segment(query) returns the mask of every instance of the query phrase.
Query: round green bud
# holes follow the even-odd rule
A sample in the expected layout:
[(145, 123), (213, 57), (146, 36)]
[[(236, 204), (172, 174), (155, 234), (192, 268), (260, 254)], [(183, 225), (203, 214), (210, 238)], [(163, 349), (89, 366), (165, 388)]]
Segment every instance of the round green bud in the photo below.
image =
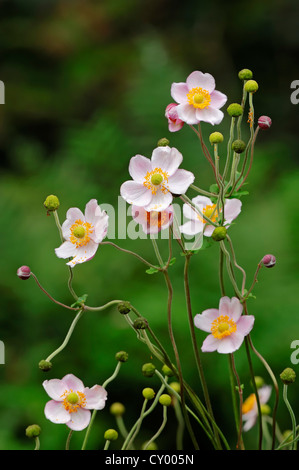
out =
[(255, 382), (257, 388), (261, 388), (265, 383), (263, 378), (259, 376), (255, 376), (254, 378)]
[(166, 365), (163, 365), (162, 370), (163, 374), (169, 377), (172, 377), (174, 374), (171, 368)]
[(232, 150), (236, 153), (240, 154), (243, 153), (246, 147), (245, 141), (238, 139), (232, 143)]
[(161, 138), (157, 143), (158, 146), (169, 146), (170, 143), (168, 139), (166, 138)]
[(209, 139), (209, 140), (211, 144), (215, 144), (222, 143), (224, 139), (224, 137), (222, 133), (218, 132), (214, 132), (210, 134)]
[(250, 93), (255, 93), (258, 89), (258, 83), (254, 80), (249, 80), (245, 83), (244, 87), (245, 91), (249, 92)]
[(115, 358), (117, 361), (122, 362), (126, 362), (128, 361), (128, 357), (129, 357), (128, 353), (124, 351), (120, 351), (116, 353)]
[(49, 195), (44, 202), (44, 206), (47, 210), (48, 211), (54, 211), (58, 209), (60, 205), (59, 199), (54, 195)]
[(142, 366), (142, 374), (146, 377), (152, 377), (154, 375), (156, 368), (152, 363), (147, 363)]
[(238, 103), (233, 103), (229, 105), (227, 109), (228, 114), (232, 117), (238, 117), (242, 115), (243, 113), (243, 107)]
[(104, 435), (104, 439), (111, 441), (114, 441), (118, 439), (118, 432), (116, 430), (112, 429), (109, 429), (105, 431)]
[(271, 409), (269, 405), (267, 404), (262, 404), (261, 407), (261, 413), (264, 415), (270, 415), (271, 413)]
[(41, 432), (41, 429), (39, 425), (35, 424), (28, 426), (25, 431), (26, 436), (29, 438), (34, 438), (39, 436)]
[(286, 438), (286, 443), (289, 442), (291, 442), (293, 439), (293, 432), (290, 430), (286, 430), (282, 433), (283, 439), (284, 441)]
[(139, 329), (144, 329), (148, 328), (148, 323), (146, 319), (142, 317), (140, 317), (136, 319), (133, 324), (133, 327), (138, 330)]
[(142, 446), (142, 450), (158, 450), (158, 446), (157, 445), (154, 441), (152, 442), (147, 446), (147, 442), (143, 443)]
[(227, 230), (224, 226), (220, 226), (215, 228), (212, 234), (212, 239), (215, 241), (221, 241), (225, 239), (227, 234)]
[(110, 407), (110, 413), (115, 416), (122, 416), (125, 412), (125, 407), (122, 403), (118, 402), (114, 402)]
[(143, 397), (146, 399), (150, 400), (154, 398), (155, 394), (154, 390), (151, 388), (144, 388), (142, 392)]
[(170, 386), (175, 392), (180, 393), (180, 383), (178, 382), (173, 382), (169, 384), (171, 385)]
[(52, 363), (48, 361), (44, 360), (41, 360), (39, 363), (39, 368), (44, 371), (46, 372), (50, 370), (51, 370), (52, 366)]
[(122, 302), (120, 303), (119, 303), (117, 307), (119, 312), (122, 314), (128, 314), (130, 311), (131, 310), (129, 302)]
[(242, 80), (250, 80), (253, 76), (253, 74), (251, 70), (247, 69), (242, 69), (238, 74), (239, 79)]
[(294, 383), (296, 378), (296, 374), (294, 370), (291, 368), (286, 368), (280, 375), (280, 377), (283, 383), (287, 385)]
[(164, 406), (170, 406), (172, 402), (172, 399), (170, 395), (166, 394), (162, 394), (159, 399), (159, 403)]

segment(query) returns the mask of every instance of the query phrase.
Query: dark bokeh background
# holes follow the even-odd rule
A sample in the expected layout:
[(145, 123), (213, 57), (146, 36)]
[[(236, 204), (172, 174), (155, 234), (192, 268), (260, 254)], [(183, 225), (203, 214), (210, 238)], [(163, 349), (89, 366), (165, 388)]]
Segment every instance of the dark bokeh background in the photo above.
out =
[[(252, 337), (256, 347), (268, 361), (277, 376), (285, 367), (290, 366), (291, 342), (299, 337), (298, 306), (298, 142), (299, 108), (290, 102), (290, 83), (299, 78), (298, 61), (299, 36), (298, 31), (299, 7), (295, 0), (221, 2), (213, 1), (141, 0), (10, 0), (0, 2), (0, 79), (5, 82), (6, 104), (1, 106), (0, 146), (1, 164), (0, 206), (1, 210), (1, 298), (0, 337), (6, 347), (6, 364), (1, 366), (0, 391), (0, 449), (29, 449), (33, 446), (23, 434), (27, 425), (36, 422), (42, 427), (41, 445), (43, 449), (63, 449), (67, 433), (65, 427), (52, 424), (45, 419), (42, 409), (48, 398), (41, 385), (44, 378), (59, 378), (70, 372), (80, 376), (87, 386), (103, 382), (114, 371), (116, 351), (126, 350), (131, 358), (123, 366), (117, 380), (109, 386), (109, 403), (120, 400), (128, 407), (125, 417), (128, 428), (136, 420), (142, 403), (141, 389), (145, 386), (160, 387), (156, 379), (145, 379), (140, 372), (142, 364), (151, 360), (151, 356), (115, 308), (99, 313), (86, 314), (79, 323), (67, 348), (53, 361), (54, 367), (47, 375), (38, 370), (38, 363), (60, 345), (72, 320), (72, 314), (55, 305), (38, 289), (33, 280), (24, 283), (17, 278), (16, 271), (21, 264), (28, 264), (48, 291), (58, 299), (68, 304), (72, 302), (67, 287), (67, 271), (64, 260), (57, 259), (53, 251), (60, 243), (53, 217), (48, 218), (42, 204), (48, 194), (56, 194), (62, 203), (59, 212), (62, 222), (68, 208), (74, 206), (83, 209), (90, 198), (117, 206), (120, 185), (128, 176), (128, 160), (138, 152), (149, 157), (158, 140), (165, 137), (184, 154), (184, 168), (194, 171), (198, 185), (207, 190), (213, 179), (195, 135), (187, 126), (177, 134), (169, 134), (164, 114), (165, 107), (171, 101), (170, 88), (172, 81), (182, 81), (195, 69), (215, 75), (217, 88), (229, 96), (229, 102), (240, 101), (241, 87), (237, 74), (244, 67), (252, 69), (260, 87), (255, 99), (256, 115), (270, 115), (274, 123), (270, 131), (259, 133), (254, 164), (247, 188), (251, 194), (243, 199), (243, 211), (230, 231), (239, 262), (246, 270), (250, 283), (260, 258), (268, 252), (277, 255), (277, 266), (271, 270), (262, 270), (255, 291), (256, 298), (249, 301), (250, 312), (257, 317)], [(117, 298), (129, 300), (142, 312), (170, 352), (166, 321), (166, 288), (159, 275), (148, 276), (142, 263), (108, 247), (103, 247), (92, 261), (75, 268), (74, 288), (79, 294), (88, 293), (88, 304), (95, 306)], [(194, 257), (191, 266), (191, 288), (194, 313), (218, 305), (218, 246), (213, 246)], [(232, 445), (235, 441), (227, 358), (214, 354), (202, 357), (216, 415)], [(182, 281), (183, 259), (176, 251), (177, 262), (170, 269), (175, 292), (173, 315), (175, 334), (186, 378), (201, 395), (192, 354)], [(89, 442), (89, 447), (102, 448), (104, 429), (115, 426), (108, 405), (99, 416)], [(134, 250), (155, 262), (150, 240), (118, 240), (121, 246)], [(246, 357), (242, 348), (236, 356), (237, 367), (247, 395), (251, 393)], [(137, 445), (150, 437), (161, 423), (159, 408), (154, 419), (146, 422)], [(281, 399), (278, 422), (282, 430), (290, 428), (290, 419)], [(157, 441), (160, 448), (172, 448), (174, 426)], [(255, 372), (269, 383), (270, 379), (260, 362), (253, 357)], [(298, 395), (295, 384), (288, 394), (295, 410), (299, 411)], [(249, 448), (257, 444), (255, 428), (245, 438)], [(84, 433), (75, 433), (71, 446), (80, 448)], [(230, 122), (227, 116), (218, 128), (228, 136)], [(202, 125), (206, 138), (214, 128)], [(198, 332), (199, 343), (206, 335)], [(169, 423), (176, 423), (172, 412)], [(202, 447), (209, 445), (203, 438)]]

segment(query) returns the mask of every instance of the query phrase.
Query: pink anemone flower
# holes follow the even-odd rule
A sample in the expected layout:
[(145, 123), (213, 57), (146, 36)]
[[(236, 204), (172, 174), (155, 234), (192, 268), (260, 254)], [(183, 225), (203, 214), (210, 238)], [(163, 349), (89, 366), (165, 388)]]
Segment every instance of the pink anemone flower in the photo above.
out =
[(197, 314), (194, 319), (194, 323), (197, 328), (210, 333), (205, 339), (201, 348), (203, 352), (211, 352), (216, 351), (225, 354), (232, 353), (240, 348), (245, 336), (248, 335), (253, 327), (254, 321), (254, 316), (250, 315), (242, 315), (243, 307), (238, 298), (234, 297), (231, 299), (225, 296), (220, 299), (219, 309), (212, 308), (204, 311), (200, 314)]
[(167, 117), (168, 123), (168, 128), (170, 132), (176, 132), (180, 130), (183, 126), (185, 122), (178, 118), (177, 110), (176, 109), (178, 105), (175, 103), (171, 103), (166, 107), (165, 114), (166, 119)]
[(172, 224), (173, 220), (173, 208), (171, 205), (164, 210), (159, 212), (155, 211), (148, 212), (142, 207), (132, 205), (132, 216), (135, 222), (141, 225), (144, 233), (149, 234), (156, 234), (162, 230), (167, 228)]
[(185, 193), (190, 185), (194, 182), (195, 177), (192, 172), (182, 169), (178, 169), (183, 159), (182, 154), (175, 148), (171, 148), (168, 146), (160, 146), (153, 150), (151, 159), (145, 157), (141, 155), (137, 155), (131, 158), (129, 166), (129, 172), (133, 180), (127, 181), (122, 184), (120, 190), (121, 196), (130, 204), (144, 208), (147, 212), (154, 211), (163, 211), (172, 203), (173, 195), (180, 195)]
[(215, 89), (215, 80), (212, 75), (198, 71), (194, 71), (187, 77), (186, 82), (173, 83), (171, 87), (171, 96), (178, 104), (176, 110), (179, 119), (190, 125), (197, 124), (202, 121), (207, 122), (213, 125), (218, 124), (222, 121), (224, 115), (220, 108), (227, 102), (227, 96)]
[(62, 233), (65, 240), (60, 247), (55, 249), (56, 255), (60, 258), (68, 258), (72, 257), (72, 260), (65, 264), (73, 267), (77, 264), (87, 261), (93, 258), (98, 248), (99, 243), (105, 238), (108, 230), (108, 216), (106, 212), (102, 211), (96, 200), (92, 198), (86, 205), (84, 215), (79, 208), (70, 208), (67, 212), (66, 219), (62, 225)]
[(71, 429), (77, 431), (85, 429), (89, 424), (91, 417), (91, 410), (100, 410), (104, 408), (107, 397), (107, 392), (101, 385), (95, 385), (91, 388), (85, 387), (82, 381), (72, 374), (68, 374), (60, 380), (56, 379), (45, 380), (42, 385), (49, 396), (52, 399), (46, 403), (44, 412), (47, 419), (54, 423), (61, 424), (65, 424)]
[[(211, 237), (215, 227), (212, 225), (198, 213), (188, 204), (183, 204), (183, 213), (186, 218), (189, 219), (186, 223), (180, 226), (181, 233), (191, 236), (201, 232), (207, 237)], [(191, 200), (202, 214), (213, 222), (216, 222), (220, 214), (216, 209), (216, 204), (213, 204), (209, 198), (205, 196), (197, 196)], [(224, 225), (227, 229), (234, 219), (235, 220), (241, 211), (242, 204), (240, 200), (236, 199), (226, 199), (224, 206), (224, 217), (225, 221)]]

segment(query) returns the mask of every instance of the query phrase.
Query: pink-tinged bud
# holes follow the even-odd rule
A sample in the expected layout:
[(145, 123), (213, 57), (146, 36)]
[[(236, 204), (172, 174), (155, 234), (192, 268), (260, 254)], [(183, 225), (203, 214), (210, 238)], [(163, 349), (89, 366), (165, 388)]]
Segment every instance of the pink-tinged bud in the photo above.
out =
[(268, 254), (264, 256), (262, 260), (263, 265), (268, 268), (274, 267), (276, 263), (276, 259), (274, 255)]
[(17, 271), (17, 276), (21, 279), (25, 280), (29, 278), (31, 275), (31, 271), (29, 267), (27, 266), (21, 266)]
[(269, 129), (271, 127), (272, 121), (270, 117), (266, 116), (260, 116), (258, 120), (258, 124), (260, 128), (266, 130), (264, 129)]
[(184, 123), (181, 119), (179, 119), (176, 109), (178, 105), (174, 103), (170, 103), (166, 108), (165, 113), (165, 117), (167, 118), (168, 122), (168, 127), (170, 132), (174, 132), (178, 131), (183, 127)]

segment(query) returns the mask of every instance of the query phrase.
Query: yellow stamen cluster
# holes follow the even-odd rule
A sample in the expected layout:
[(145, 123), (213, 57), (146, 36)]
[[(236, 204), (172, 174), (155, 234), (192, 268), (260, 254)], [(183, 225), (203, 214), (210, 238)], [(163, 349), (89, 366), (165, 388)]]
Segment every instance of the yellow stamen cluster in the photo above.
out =
[(86, 405), (86, 398), (84, 393), (78, 391), (74, 392), (71, 388), (71, 390), (65, 390), (65, 391), (61, 396), (61, 398), (64, 398), (63, 403), (64, 408), (70, 413), (77, 412), (78, 408), (84, 408)]
[(215, 319), (212, 323), (211, 327), (211, 331), (214, 337), (218, 339), (221, 339), (225, 337), (229, 336), (237, 330), (237, 326), (235, 322), (230, 318), (226, 315), (221, 315)]
[(84, 222), (80, 220), (76, 220), (74, 224), (72, 225), (70, 229), (71, 233), (69, 240), (78, 247), (85, 246), (90, 240), (90, 235), (93, 231), (93, 228), (91, 224), (87, 222)]
[[(207, 205), (203, 208), (202, 213), (205, 217), (209, 219), (213, 222), (216, 222), (218, 218), (219, 214), (217, 209), (216, 211), (216, 204), (212, 204), (214, 205)], [(207, 223), (207, 220), (197, 214), (198, 219), (203, 223)]]
[(191, 89), (187, 95), (187, 97), (189, 104), (196, 108), (203, 109), (209, 106), (211, 101), (211, 97), (209, 92), (206, 90), (200, 87), (196, 87)]
[(256, 398), (255, 394), (250, 394), (243, 403), (242, 408), (242, 414), (246, 414), (247, 413), (253, 409), (256, 403)]
[(168, 173), (164, 171), (160, 168), (156, 168), (150, 172), (147, 172), (143, 185), (152, 191), (152, 194), (156, 194), (158, 188), (161, 188), (161, 190), (164, 194), (168, 192), (168, 190), (166, 186), (168, 182)]

